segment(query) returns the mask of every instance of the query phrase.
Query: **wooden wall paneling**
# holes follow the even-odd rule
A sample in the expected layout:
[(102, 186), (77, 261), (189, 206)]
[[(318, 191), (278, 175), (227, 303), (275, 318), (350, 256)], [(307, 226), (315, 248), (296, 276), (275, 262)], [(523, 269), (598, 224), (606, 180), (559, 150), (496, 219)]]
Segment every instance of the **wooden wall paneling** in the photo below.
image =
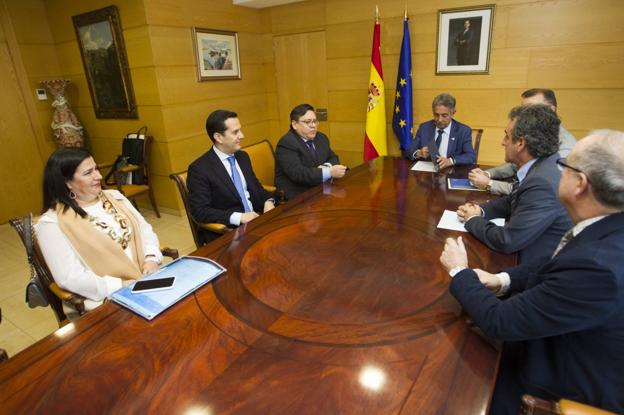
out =
[(615, 88), (624, 88), (624, 42), (600, 45), (581, 45), (535, 49), (531, 50), (527, 76), (529, 85), (547, 85), (555, 90), (563, 88), (577, 88), (581, 86), (586, 89)]
[[(317, 108), (327, 108), (328, 101), (327, 92), (326, 40), (324, 31), (272, 37), (275, 60), (276, 81), (278, 101), (279, 119), (282, 125), (287, 125), (289, 120), (289, 113), (295, 105), (306, 102)], [(332, 115), (328, 114), (330, 120)]]
[(264, 68), (263, 64), (242, 64), (240, 69), (244, 77), (240, 80), (220, 80), (197, 82), (196, 68), (187, 66), (169, 66), (156, 68), (161, 101), (162, 105), (186, 104), (196, 102), (201, 102), (211, 99), (220, 98), (227, 101), (230, 97), (264, 94), (266, 90)]
[(142, 118), (141, 108), (145, 106), (158, 106), (161, 102), (160, 91), (156, 87), (158, 84), (158, 74), (153, 66), (145, 67), (134, 68), (130, 70), (130, 75), (132, 79), (133, 88), (136, 101), (139, 111), (139, 118)]
[(294, 33), (324, 30), (326, 25), (326, 0), (314, 0), (294, 3), (270, 8), (270, 13), (272, 32), (274, 35), (286, 33)]
[(1, 181), (0, 188), (2, 194), (6, 196), (0, 200), (0, 223), (6, 223), (9, 218), (25, 214), (30, 211), (38, 211), (41, 207), (42, 200), (41, 183), (43, 164), (38, 141), (44, 139), (35, 137), (35, 129), (39, 128), (36, 111), (31, 101), (31, 115), (27, 107), (30, 97), (24, 96), (23, 81), (25, 77), (23, 72), (20, 76), (11, 50), (15, 50), (16, 44), (9, 46), (8, 42), (16, 42), (6, 15), (5, 2), (0, 2), (0, 30), (7, 41), (0, 42), (0, 79), (7, 81), (3, 88), (3, 93), (0, 97), (0, 111), (3, 115), (1, 127), (1, 131), (3, 150), (0, 154), (0, 167), (3, 177), (11, 179)]
[(581, 131), (583, 135), (575, 135), (577, 139), (581, 138), (591, 130), (605, 128), (615, 129), (620, 131), (624, 130), (624, 121), (619, 114), (621, 108), (624, 108), (624, 90), (617, 88), (606, 90), (564, 89), (557, 91), (558, 106), (559, 105), (558, 111), (562, 119), (563, 124), (567, 129)]
[(194, 0), (145, 0), (145, 7), (147, 20), (150, 25), (158, 25), (188, 27), (195, 26), (214, 29), (243, 31), (263, 33), (269, 23), (265, 16), (258, 10), (246, 7), (234, 6), (230, 0), (212, 0), (208, 2), (198, 2)]
[(123, 33), (124, 41), (126, 48), (128, 63), (131, 68), (154, 67), (154, 60), (152, 50), (152, 43), (150, 37), (150, 31), (149, 26), (145, 25), (124, 29)]
[[(74, 39), (67, 41), (56, 43), (55, 47), (59, 63), (62, 69), (64, 76), (75, 76), (80, 75), (84, 78), (84, 69), (77, 40), (74, 37)], [(89, 97), (88, 92), (85, 96)]]
[(190, 26), (177, 27), (156, 25), (149, 25), (149, 32), (153, 59), (153, 63), (156, 67), (177, 65), (184, 66), (195, 66), (192, 31)]
[(509, 25), (506, 32), (506, 47), (538, 47), (560, 45), (577, 45), (624, 41), (624, 27), (622, 23), (623, 5), (621, 0), (603, 0), (599, 2), (592, 0), (570, 0), (565, 2), (551, 0), (532, 3), (524, 3), (508, 6), (510, 10)]

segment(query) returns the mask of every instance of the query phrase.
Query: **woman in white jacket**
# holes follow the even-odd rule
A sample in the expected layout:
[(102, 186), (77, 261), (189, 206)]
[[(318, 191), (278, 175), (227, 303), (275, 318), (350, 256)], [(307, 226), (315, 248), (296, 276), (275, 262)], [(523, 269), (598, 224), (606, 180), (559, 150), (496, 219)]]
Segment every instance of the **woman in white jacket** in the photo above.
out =
[(102, 190), (101, 182), (102, 177), (90, 152), (83, 148), (62, 148), (52, 154), (45, 167), (43, 187), (44, 199), (43, 215), (37, 223), (35, 229), (39, 244), (46, 262), (56, 282), (61, 288), (86, 297), (85, 307), (88, 311), (101, 304), (109, 294), (139, 278), (156, 270), (162, 261), (158, 238), (143, 217), (122, 194), (115, 190)]

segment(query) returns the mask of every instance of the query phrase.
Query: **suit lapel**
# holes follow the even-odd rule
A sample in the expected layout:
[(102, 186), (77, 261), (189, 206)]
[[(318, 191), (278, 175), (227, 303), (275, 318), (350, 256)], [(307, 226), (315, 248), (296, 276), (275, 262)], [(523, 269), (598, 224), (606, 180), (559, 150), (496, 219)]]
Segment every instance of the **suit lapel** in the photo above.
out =
[(448, 157), (453, 154), (454, 154), (455, 150), (455, 141), (456, 143), (455, 137), (458, 127), (456, 122), (452, 120), (451, 124), (451, 128), (450, 130), (448, 144), (446, 153)]
[(208, 152), (208, 156), (210, 160), (209, 166), (213, 172), (216, 178), (217, 178), (223, 183), (225, 187), (229, 189), (232, 194), (236, 199), (240, 199), (240, 197), (231, 177), (221, 161), (214, 150), (212, 149)]

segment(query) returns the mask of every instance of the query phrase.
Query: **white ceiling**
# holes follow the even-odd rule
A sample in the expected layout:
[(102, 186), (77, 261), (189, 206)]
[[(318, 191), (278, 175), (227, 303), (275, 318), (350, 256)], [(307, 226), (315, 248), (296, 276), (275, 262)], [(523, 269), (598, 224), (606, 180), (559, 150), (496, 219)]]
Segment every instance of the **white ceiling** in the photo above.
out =
[(254, 8), (264, 8), (276, 6), (291, 3), (300, 2), (304, 0), (233, 0), (233, 4), (235, 5)]

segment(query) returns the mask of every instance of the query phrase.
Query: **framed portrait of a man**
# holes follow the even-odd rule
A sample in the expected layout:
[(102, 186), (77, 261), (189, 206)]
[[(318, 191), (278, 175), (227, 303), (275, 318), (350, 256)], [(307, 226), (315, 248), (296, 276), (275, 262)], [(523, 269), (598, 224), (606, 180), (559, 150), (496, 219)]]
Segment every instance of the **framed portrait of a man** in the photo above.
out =
[(438, 28), (436, 74), (485, 74), (489, 73), (489, 64), (495, 5), (485, 5), (466, 8), (445, 9), (438, 12)]
[(238, 37), (237, 32), (232, 32), (199, 28), (193, 27), (193, 36), (197, 66), (198, 80), (203, 81), (213, 79), (240, 79), (241, 75), (239, 58)]

